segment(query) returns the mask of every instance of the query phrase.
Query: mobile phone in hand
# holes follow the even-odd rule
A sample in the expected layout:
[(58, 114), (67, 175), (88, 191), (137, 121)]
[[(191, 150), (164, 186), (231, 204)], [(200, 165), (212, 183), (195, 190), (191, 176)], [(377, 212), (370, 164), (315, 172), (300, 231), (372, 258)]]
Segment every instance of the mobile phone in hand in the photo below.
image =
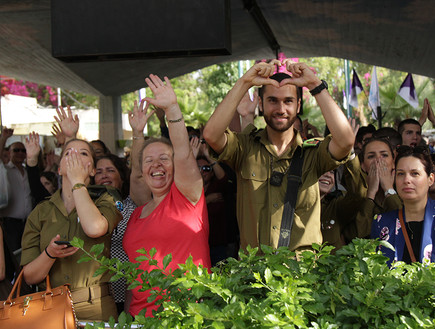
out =
[(69, 241), (54, 241), (54, 243), (56, 243), (58, 245), (66, 245), (68, 247), (72, 247), (72, 246)]

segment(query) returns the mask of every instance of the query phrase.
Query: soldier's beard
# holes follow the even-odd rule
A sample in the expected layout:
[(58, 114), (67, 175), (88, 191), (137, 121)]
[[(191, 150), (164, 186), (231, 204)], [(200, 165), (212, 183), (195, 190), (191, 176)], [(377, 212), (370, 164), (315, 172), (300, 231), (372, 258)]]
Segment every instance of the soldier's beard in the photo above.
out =
[(264, 114), (264, 117), (265, 121), (269, 127), (273, 130), (278, 132), (282, 132), (286, 131), (291, 128), (296, 120), (296, 116), (295, 116), (292, 118), (288, 118), (287, 122), (285, 123), (276, 124), (274, 121), (272, 116)]

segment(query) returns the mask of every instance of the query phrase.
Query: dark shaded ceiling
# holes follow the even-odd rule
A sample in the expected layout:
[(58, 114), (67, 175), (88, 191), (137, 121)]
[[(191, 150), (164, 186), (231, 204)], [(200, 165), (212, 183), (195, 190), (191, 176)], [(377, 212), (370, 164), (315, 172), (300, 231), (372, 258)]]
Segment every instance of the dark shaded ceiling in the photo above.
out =
[(172, 78), (217, 63), (248, 59), (274, 58), (278, 47), (289, 57), (306, 57), (323, 56), (338, 57), (431, 77), (435, 77), (435, 44), (433, 34), (435, 30), (435, 1), (431, 0), (303, 0), (286, 1), (282, 0), (231, 0), (232, 55), (224, 56), (154, 59), (76, 63), (64, 63), (51, 56), (51, 27), (50, 0), (0, 0), (0, 74), (81, 92), (99, 95), (119, 95), (136, 90), (144, 86), (144, 77), (152, 73)]

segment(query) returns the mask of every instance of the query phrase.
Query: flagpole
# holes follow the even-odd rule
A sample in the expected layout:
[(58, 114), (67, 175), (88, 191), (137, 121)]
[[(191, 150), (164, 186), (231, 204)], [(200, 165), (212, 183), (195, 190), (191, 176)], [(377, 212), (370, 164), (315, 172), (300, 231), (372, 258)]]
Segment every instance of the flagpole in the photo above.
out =
[(62, 106), (61, 97), (61, 89), (59, 86), (57, 89), (57, 106), (60, 107)]
[(378, 125), (378, 129), (382, 128), (382, 113), (381, 106), (378, 106), (377, 109), (377, 113)]
[(350, 77), (349, 65), (349, 61), (346, 59), (344, 59), (344, 63), (345, 79), (345, 93), (347, 102), (346, 103), (347, 116), (349, 119), (352, 115), (350, 107), (350, 80), (349, 75)]

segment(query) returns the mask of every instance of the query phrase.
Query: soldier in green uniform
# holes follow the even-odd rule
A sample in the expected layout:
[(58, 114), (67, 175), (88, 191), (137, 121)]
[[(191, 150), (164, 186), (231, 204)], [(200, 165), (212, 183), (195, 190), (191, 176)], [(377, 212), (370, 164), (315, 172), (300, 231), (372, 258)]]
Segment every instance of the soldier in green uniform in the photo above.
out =
[[(360, 210), (365, 198), (362, 194), (350, 191), (344, 192), (337, 189), (336, 178), (336, 171), (331, 171), (322, 175), (319, 179), (319, 187), (321, 199), (321, 227), (323, 238), (323, 242), (335, 247), (334, 252), (342, 247), (357, 236), (357, 232), (355, 216)], [(345, 165), (346, 167), (350, 162), (349, 160)], [(333, 192), (332, 189), (335, 186), (336, 188)]]
[(77, 263), (81, 255), (78, 249), (64, 244), (55, 244), (60, 241), (68, 241), (76, 236), (84, 241), (84, 248), (88, 250), (95, 244), (104, 243), (105, 247), (103, 253), (106, 257), (110, 257), (110, 249), (111, 233), (122, 217), (115, 204), (114, 198), (109, 193), (98, 193), (94, 195), (95, 201), (91, 197), (87, 187), (90, 181), (91, 176), (95, 174), (95, 156), (90, 145), (82, 140), (73, 139), (66, 144), (61, 159), (59, 171), (62, 177), (62, 189), (57, 191), (51, 198), (39, 204), (29, 215), (25, 228), (22, 240), (22, 252), (21, 263), (24, 267), (24, 278), (28, 284), (44, 284), (45, 276), (50, 275), (50, 282), (53, 287), (69, 282), (76, 314), (79, 320), (107, 320), (112, 316), (117, 317), (117, 311), (114, 300), (110, 293), (109, 281), (110, 276), (106, 274), (95, 277), (93, 275), (99, 264), (95, 262)]
[[(293, 250), (311, 249), (312, 243), (322, 243), (322, 236), (320, 226), (320, 200), (318, 184), (318, 178), (324, 173), (335, 168), (346, 160), (354, 143), (354, 136), (351, 127), (342, 111), (336, 104), (328, 92), (326, 82), (320, 80), (305, 63), (294, 63), (287, 59), (282, 62), (274, 60), (269, 63), (257, 63), (240, 78), (212, 115), (205, 128), (203, 134), (219, 161), (224, 161), (232, 167), (237, 175), (237, 215), (240, 233), (241, 247), (245, 249), (248, 245), (255, 247), (264, 244), (276, 248), (278, 244), (287, 185), (286, 175), (294, 153), (298, 147), (302, 147), (304, 156), (302, 171), (302, 179), (296, 203), (294, 219), (291, 229), (289, 248)], [(301, 135), (292, 127), (300, 110), (301, 98), (297, 91), (297, 87), (307, 87), (315, 98), (332, 134), (321, 141), (303, 143)], [(249, 88), (261, 85), (259, 105), (262, 111), (267, 125), (265, 129), (239, 134), (231, 132), (227, 128), (235, 113), (238, 104)], [(275, 65), (284, 66), (291, 75), (280, 73), (274, 75)]]

